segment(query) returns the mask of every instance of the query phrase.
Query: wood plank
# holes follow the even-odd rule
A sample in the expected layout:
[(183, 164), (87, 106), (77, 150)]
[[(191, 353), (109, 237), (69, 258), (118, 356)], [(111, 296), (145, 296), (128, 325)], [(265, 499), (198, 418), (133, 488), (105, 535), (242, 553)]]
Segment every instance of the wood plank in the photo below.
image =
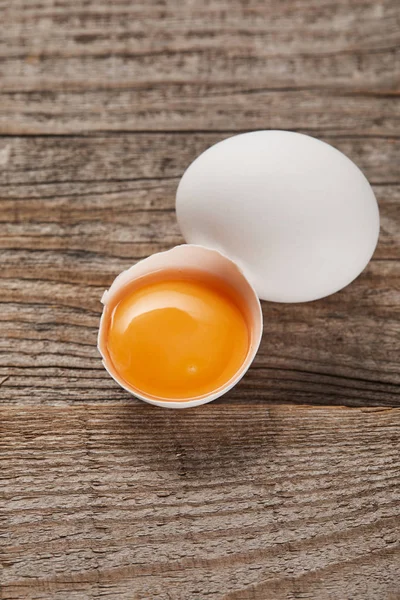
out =
[[(357, 83), (351, 91), (342, 88), (341, 84), (325, 89), (305, 89), (287, 86), (268, 87), (257, 80), (257, 84), (182, 83), (157, 83), (124, 89), (66, 90), (67, 84), (60, 90), (9, 92), (0, 90), (0, 134), (18, 135), (53, 134), (79, 134), (98, 131), (200, 131), (205, 130), (239, 132), (245, 129), (274, 129), (295, 130), (320, 136), (326, 133), (378, 136), (399, 136), (400, 96), (394, 91), (383, 92), (363, 91)], [(394, 72), (393, 78), (399, 78)]]
[[(56, 137), (35, 137), (3, 138), (1, 142), (5, 159), (0, 176), (0, 244), (2, 255), (1, 284), (0, 355), (1, 399), (8, 403), (65, 403), (125, 400), (126, 394), (115, 385), (102, 368), (96, 348), (97, 329), (101, 306), (99, 299), (116, 274), (140, 258), (182, 242), (174, 214), (174, 195), (179, 176), (197, 154), (221, 137), (218, 133), (176, 134), (163, 133)], [(331, 298), (304, 305), (264, 304), (265, 330), (263, 343), (253, 368), (242, 383), (226, 397), (233, 402), (269, 402), (324, 403), (358, 405), (399, 405), (400, 368), (398, 364), (400, 263), (400, 216), (397, 203), (399, 184), (388, 181), (398, 179), (397, 166), (400, 144), (395, 140), (343, 137), (327, 138), (361, 165), (369, 177), (377, 182), (375, 186), (382, 212), (382, 236), (375, 260), (354, 284)]]
[[(102, 183), (116, 184), (141, 181), (155, 184), (154, 180), (174, 179), (176, 185), (184, 170), (197, 155), (216, 142), (229, 137), (229, 133), (212, 132), (144, 133), (95, 134), (86, 136), (68, 136), (0, 137), (2, 164), (0, 175), (0, 193), (3, 198), (17, 198), (34, 195), (47, 196), (52, 193), (70, 191), (77, 193), (100, 192)], [(363, 170), (372, 184), (400, 184), (397, 166), (400, 156), (400, 138), (372, 138), (360, 136), (326, 134), (320, 137), (346, 154)], [(68, 190), (67, 184), (74, 185)]]
[[(398, 283), (400, 274), (398, 261), (372, 263), (363, 276), (349, 288), (327, 299), (304, 305), (263, 304), (265, 322), (263, 342), (254, 364), (242, 382), (227, 395), (225, 400), (240, 402), (297, 402), (360, 405), (399, 405), (400, 370), (398, 361), (399, 323)], [(104, 286), (61, 283), (41, 278), (30, 280), (4, 278), (2, 282), (2, 309), (0, 321), (0, 375), (3, 379), (0, 396), (3, 402), (62, 402), (123, 400), (128, 395), (114, 384), (103, 369), (96, 347), (97, 326), (100, 314), (99, 299)]]
[(0, 131), (4, 133), (78, 133), (95, 130), (188, 129), (236, 130), (262, 128), (306, 129), (319, 134), (330, 130), (340, 133), (398, 135), (399, 106), (398, 102), (400, 19), (397, 0), (370, 0), (317, 2), (313, 0), (297, 0), (290, 3), (278, 2), (248, 3), (244, 1), (197, 2), (161, 5), (157, 2), (100, 1), (38, 2), (3, 2), (3, 33), (0, 43)]
[(399, 472), (400, 410), (248, 406), (247, 412), (241, 407), (215, 404), (186, 411), (161, 410), (142, 404), (119, 404), (65, 407), (4, 407), (0, 410), (3, 433), (1, 481), (5, 491), (7, 535), (4, 546), (3, 597), (8, 599), (129, 598), (185, 599), (190, 598), (252, 599), (308, 597), (313, 598), (399, 598), (398, 570), (400, 563), (400, 499)]
[[(218, 134), (165, 134), (152, 134), (19, 138), (3, 138), (3, 156), (7, 155), (0, 177), (1, 192), (0, 243), (2, 254), (1, 373), (3, 380), (0, 395), (5, 402), (66, 402), (122, 399), (127, 396), (111, 381), (103, 370), (95, 347), (101, 295), (117, 273), (128, 267), (137, 259), (182, 242), (174, 215), (174, 193), (180, 174), (196, 155), (219, 138)], [(357, 161), (371, 178), (378, 181), (375, 189), (381, 202), (383, 233), (375, 261), (356, 283), (336, 296), (303, 306), (264, 304), (265, 330), (264, 341), (253, 370), (229, 396), (232, 401), (295, 402), (398, 405), (400, 376), (397, 350), (399, 335), (399, 213), (397, 207), (398, 183), (386, 185), (386, 181), (398, 177), (396, 164), (400, 146), (397, 141), (339, 137), (327, 138)]]

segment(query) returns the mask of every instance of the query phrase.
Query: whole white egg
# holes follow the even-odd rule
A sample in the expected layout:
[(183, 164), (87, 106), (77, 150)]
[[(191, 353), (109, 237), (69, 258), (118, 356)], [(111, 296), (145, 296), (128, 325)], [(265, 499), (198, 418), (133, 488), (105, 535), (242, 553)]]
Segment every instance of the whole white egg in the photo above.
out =
[(211, 147), (198, 157), (185, 172), (178, 187), (176, 205), (178, 222), (186, 241), (220, 251), (239, 265), (261, 299), (282, 302), (298, 302), (314, 300), (336, 292), (354, 280), (366, 266), (376, 248), (379, 232), (379, 212), (374, 194), (366, 178), (357, 166), (341, 152), (326, 143), (305, 135), (287, 131), (257, 131), (231, 137)]

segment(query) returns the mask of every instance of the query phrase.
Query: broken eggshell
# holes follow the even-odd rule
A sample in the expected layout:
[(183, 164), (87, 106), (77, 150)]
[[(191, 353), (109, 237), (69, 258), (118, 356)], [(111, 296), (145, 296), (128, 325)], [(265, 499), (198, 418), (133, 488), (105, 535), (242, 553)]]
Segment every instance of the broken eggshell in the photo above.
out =
[[(261, 306), (256, 293), (238, 266), (231, 260), (218, 251), (195, 245), (180, 245), (168, 251), (155, 254), (139, 262), (127, 270), (118, 275), (108, 290), (103, 293), (102, 302), (104, 306), (98, 336), (98, 348), (101, 354), (104, 366), (113, 379), (124, 389), (140, 399), (156, 406), (171, 408), (182, 408), (193, 407), (210, 402), (221, 396), (238, 383), (250, 366), (257, 352), (261, 339), (263, 326)], [(109, 317), (118, 300), (121, 296), (123, 289), (134, 281), (148, 274), (163, 271), (167, 272), (172, 269), (179, 270), (201, 271), (215, 276), (227, 282), (238, 294), (246, 310), (250, 336), (250, 343), (246, 358), (242, 365), (235, 375), (224, 385), (207, 395), (183, 400), (169, 400), (145, 394), (131, 386), (120, 376), (114, 367), (107, 348), (107, 338)]]

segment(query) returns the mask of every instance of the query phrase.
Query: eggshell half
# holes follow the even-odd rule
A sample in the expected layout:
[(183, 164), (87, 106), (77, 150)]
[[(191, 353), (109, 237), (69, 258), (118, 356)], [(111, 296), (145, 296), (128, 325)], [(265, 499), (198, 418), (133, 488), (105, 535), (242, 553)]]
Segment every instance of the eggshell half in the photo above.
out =
[(220, 251), (240, 266), (261, 299), (282, 302), (301, 302), (314, 300), (336, 292), (356, 278), (369, 262), (377, 243), (379, 232), (379, 212), (374, 194), (365, 176), (351, 160), (332, 146), (309, 136), (286, 131), (258, 131), (232, 137), (214, 145), (198, 157), (185, 172), (178, 187), (176, 202), (177, 217), (182, 233), (188, 243), (197, 244)]
[[(123, 388), (142, 400), (157, 406), (171, 408), (184, 408), (198, 406), (209, 402), (224, 394), (240, 380), (248, 369), (258, 349), (261, 339), (263, 326), (261, 306), (256, 293), (236, 264), (219, 252), (194, 245), (182, 245), (165, 252), (155, 254), (139, 262), (116, 277), (109, 290), (105, 291), (102, 298), (104, 307), (100, 323), (98, 338), (98, 348), (102, 356), (104, 366), (113, 379)], [(187, 400), (171, 401), (149, 396), (138, 392), (119, 376), (113, 365), (107, 350), (107, 332), (109, 313), (113, 308), (124, 287), (144, 275), (170, 269), (179, 269), (200, 270), (216, 276), (224, 280), (236, 290), (242, 299), (247, 309), (250, 330), (251, 344), (245, 361), (240, 369), (228, 383), (211, 394)]]

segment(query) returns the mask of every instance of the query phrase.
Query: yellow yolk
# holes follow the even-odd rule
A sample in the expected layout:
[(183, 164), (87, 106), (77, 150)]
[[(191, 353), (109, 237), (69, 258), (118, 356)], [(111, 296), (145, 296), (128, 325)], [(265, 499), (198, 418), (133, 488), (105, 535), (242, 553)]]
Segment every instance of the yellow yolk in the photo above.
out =
[(135, 390), (149, 396), (171, 400), (193, 398), (211, 393), (230, 381), (244, 363), (249, 347), (249, 335), (247, 323), (244, 316), (224, 284), (203, 278), (186, 278), (155, 281), (150, 278), (150, 283), (141, 282), (139, 286), (128, 288), (110, 314), (107, 349), (115, 370)]

